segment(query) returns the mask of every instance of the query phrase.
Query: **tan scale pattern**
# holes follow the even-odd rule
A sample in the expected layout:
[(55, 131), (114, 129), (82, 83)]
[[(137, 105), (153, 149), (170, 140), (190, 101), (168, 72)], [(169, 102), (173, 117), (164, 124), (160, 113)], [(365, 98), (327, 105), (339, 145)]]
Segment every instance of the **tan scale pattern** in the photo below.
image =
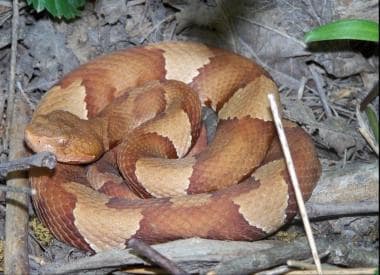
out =
[[(74, 222), (79, 232), (85, 239), (92, 249), (96, 252), (113, 248), (119, 248), (121, 249), (125, 247), (125, 241), (133, 236), (139, 228), (139, 224), (143, 217), (141, 213), (142, 209), (140, 208), (133, 208), (121, 210), (118, 210), (106, 207), (108, 200), (107, 196), (98, 193), (82, 185), (72, 182), (67, 182), (64, 186), (65, 190), (70, 193), (75, 194), (77, 200), (73, 214), (75, 219)], [(104, 232), (113, 232), (113, 235), (104, 234)], [(128, 217), (124, 219), (120, 219), (121, 216)], [(101, 228), (101, 230), (94, 230), (94, 228)], [(91, 208), (87, 207), (92, 204)]]
[(213, 195), (206, 193), (202, 194), (198, 194), (196, 198), (197, 199), (193, 199), (185, 200), (180, 196), (173, 196), (173, 197), (169, 199), (172, 204), (171, 208), (178, 208), (185, 209), (183, 208), (202, 207), (207, 206), (208, 203), (210, 203), (210, 200), (212, 196)]
[(144, 187), (147, 191), (155, 197), (168, 197), (177, 196), (180, 194), (187, 194), (187, 190), (190, 184), (190, 179), (196, 159), (191, 157), (180, 159), (174, 159), (146, 158), (141, 158), (137, 161), (135, 173), (138, 180)]
[[(144, 126), (142, 132), (147, 133), (156, 133), (161, 136), (169, 138), (172, 142), (177, 152), (178, 157), (183, 157), (188, 151), (192, 145), (191, 124), (189, 120), (188, 116), (184, 111), (180, 109), (176, 109), (171, 112), (166, 112), (163, 117), (158, 120), (154, 120)], [(174, 124), (177, 127), (173, 127)]]
[(231, 96), (240, 88), (246, 86), (249, 82), (266, 73), (258, 66), (251, 61), (241, 56), (233, 54), (232, 55), (228, 52), (221, 50), (214, 50), (213, 51), (215, 55), (207, 65), (199, 69), (199, 75), (195, 78), (191, 84), (191, 87), (198, 93), (202, 103), (213, 108), (214, 110), (218, 111)]
[(181, 81), (187, 84), (191, 83), (193, 79), (199, 74), (199, 68), (201, 68), (210, 62), (210, 58), (214, 56), (213, 52), (207, 46), (189, 42), (188, 43), (179, 42), (175, 43), (162, 43), (145, 47), (148, 49), (158, 49), (163, 50), (163, 54), (165, 62), (166, 79), (171, 80), (169, 79), (177, 80)]
[[(239, 205), (239, 213), (241, 213), (251, 226), (254, 226), (269, 234), (278, 229), (285, 222), (288, 197), (288, 185), (283, 178), (281, 173), (286, 169), (284, 160), (278, 160), (267, 164), (265, 167), (257, 169), (253, 175), (254, 178), (260, 182), (260, 186), (255, 190), (241, 195), (233, 199), (233, 202)], [(267, 213), (264, 216), (263, 213)]]
[(220, 119), (229, 119), (236, 118), (240, 119), (248, 115), (252, 118), (256, 118), (261, 119), (265, 121), (272, 121), (272, 116), (270, 108), (268, 101), (268, 94), (273, 93), (276, 97), (278, 105), (280, 107), (280, 99), (277, 92), (277, 88), (272, 80), (262, 75), (254, 80), (244, 87), (236, 91), (233, 97), (232, 97), (225, 103), (221, 109), (218, 114)]
[(68, 111), (73, 114), (83, 119), (87, 119), (88, 114), (85, 99), (86, 95), (86, 91), (85, 86), (82, 85), (82, 80), (79, 78), (74, 81), (68, 86), (64, 88), (58, 85), (53, 87), (41, 100), (39, 107), (34, 114), (34, 118), (39, 115), (47, 114), (55, 110), (59, 110)]

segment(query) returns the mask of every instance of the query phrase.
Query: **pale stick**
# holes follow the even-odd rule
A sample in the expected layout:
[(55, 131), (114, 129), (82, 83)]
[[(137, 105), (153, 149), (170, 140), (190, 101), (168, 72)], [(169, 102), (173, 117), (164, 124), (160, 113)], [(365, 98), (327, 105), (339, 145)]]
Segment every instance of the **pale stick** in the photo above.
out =
[(269, 94), (268, 97), (270, 104), (274, 120), (283, 152), (286, 162), (291, 180), (294, 189), (297, 202), (299, 209), (300, 214), (303, 222), (306, 234), (317, 270), (318, 274), (321, 275), (323, 274), (319, 257), (308, 216), (307, 215), (306, 209), (301, 190), (299, 184), (297, 176), (295, 170), (288, 143), (286, 137), (277, 105), (273, 94)]

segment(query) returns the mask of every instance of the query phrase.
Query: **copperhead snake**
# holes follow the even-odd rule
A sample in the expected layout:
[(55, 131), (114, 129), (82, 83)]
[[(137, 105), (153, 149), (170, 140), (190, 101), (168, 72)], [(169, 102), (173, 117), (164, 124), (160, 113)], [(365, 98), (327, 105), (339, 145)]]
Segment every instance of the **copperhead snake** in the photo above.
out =
[[(257, 240), (273, 233), (293, 218), (297, 211), (294, 194), (275, 132), (267, 95), (274, 92), (280, 102), (276, 86), (268, 74), (251, 60), (227, 51), (192, 42), (164, 42), (139, 47), (135, 47), (101, 56), (71, 72), (45, 94), (25, 131), (25, 141), (34, 152), (49, 150), (56, 154), (59, 163), (53, 172), (34, 168), (30, 173), (31, 186), (38, 191), (32, 198), (38, 216), (57, 238), (80, 249), (96, 252), (112, 248), (124, 248), (131, 237), (137, 237), (149, 243), (155, 243), (196, 236), (206, 238), (228, 240)], [(309, 197), (320, 175), (321, 168), (311, 139), (302, 129), (286, 122), (286, 131), (304, 197)], [(218, 114), (219, 122), (214, 139), (206, 146), (201, 124), (201, 105), (212, 107)]]

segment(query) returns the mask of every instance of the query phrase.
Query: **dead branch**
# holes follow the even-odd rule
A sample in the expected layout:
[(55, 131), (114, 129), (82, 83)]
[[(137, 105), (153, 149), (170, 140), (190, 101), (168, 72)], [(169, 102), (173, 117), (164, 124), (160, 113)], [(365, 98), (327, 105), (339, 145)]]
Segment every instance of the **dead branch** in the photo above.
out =
[[(304, 259), (311, 256), (310, 248), (307, 241), (303, 240), (302, 242), (297, 241), (293, 243), (283, 243), (282, 245), (275, 248), (264, 250), (258, 253), (241, 257), (236, 257), (235, 259), (221, 262), (210, 272), (206, 275), (217, 274), (249, 274), (283, 264), (290, 258), (293, 259)], [(329, 243), (324, 240), (318, 240), (317, 245), (320, 251), (329, 249)]]
[(317, 69), (315, 65), (313, 64), (311, 64), (309, 68), (311, 72), (312, 76), (313, 79), (316, 85), (317, 90), (319, 94), (322, 105), (327, 117), (332, 117), (333, 115), (329, 105), (328, 102), (327, 95), (326, 97), (325, 91), (322, 84), (322, 81), (317, 71)]
[(317, 219), (335, 217), (349, 216), (360, 215), (370, 215), (379, 213), (379, 205), (378, 201), (366, 201), (364, 202), (337, 203), (307, 203), (306, 206), (309, 218)]
[[(370, 275), (375, 274), (376, 268), (348, 268), (342, 269), (344, 268), (341, 268), (337, 269), (331, 269), (327, 271), (326, 270), (326, 274), (331, 275)], [(314, 270), (296, 270), (298, 271), (292, 271), (285, 274), (289, 275), (310, 275), (319, 274)]]
[(158, 252), (150, 246), (146, 244), (142, 241), (136, 238), (132, 238), (128, 243), (128, 247), (131, 248), (139, 254), (144, 257), (161, 267), (169, 272), (174, 275), (180, 275), (180, 274), (184, 275), (189, 274), (183, 270), (176, 265), (176, 264), (160, 253)]
[[(207, 240), (198, 238), (190, 238), (192, 239), (180, 240), (152, 246), (155, 250), (169, 258), (176, 263), (187, 272), (192, 273), (198, 273), (203, 270), (204, 272), (217, 263), (226, 260), (231, 259), (238, 255), (249, 255), (266, 249), (278, 247), (283, 242), (277, 241), (241, 242), (237, 241), (231, 242), (227, 241)], [(138, 265), (151, 266), (151, 263), (140, 258), (131, 253), (131, 249), (123, 250), (112, 250), (99, 253), (93, 256), (84, 258), (65, 264), (55, 262), (41, 267), (39, 271), (43, 274), (63, 274), (103, 269), (109, 270), (111, 268), (117, 270), (124, 266)]]
[(0, 177), (6, 177), (10, 172), (27, 170), (28, 169), (32, 167), (44, 167), (49, 169), (53, 169), (56, 165), (56, 158), (54, 154), (50, 152), (41, 152), (31, 156), (17, 159), (6, 162), (0, 164)]
[(334, 167), (330, 170), (324, 170), (320, 179), (312, 195), (307, 204), (319, 203), (320, 204), (331, 204), (367, 202), (379, 201), (379, 190), (378, 188), (379, 176), (378, 172), (379, 168), (379, 164), (377, 161), (373, 163), (359, 163), (361, 162), (348, 163), (344, 168), (340, 167)]
[[(28, 249), (28, 244), (29, 196), (25, 193), (7, 192), (6, 197), (5, 239), (4, 268), (5, 274), (29, 274)], [(15, 111), (14, 115), (13, 126), (10, 131), (10, 143), (9, 158), (11, 160), (23, 157), (27, 154), (24, 147), (23, 138), (24, 128), (28, 121), (30, 116), (28, 112), (29, 108), (17, 95), (15, 101)], [(7, 182), (7, 186), (11, 188), (22, 189), (29, 189), (27, 174), (24, 172), (13, 172), (8, 175)]]
[[(157, 251), (169, 258), (188, 273), (213, 274), (246, 274), (269, 268), (286, 263), (288, 259), (304, 259), (310, 257), (311, 255), (308, 243), (304, 237), (299, 240), (291, 243), (269, 240), (254, 242), (220, 241), (193, 238), (191, 239), (181, 240), (152, 246)], [(86, 257), (69, 263), (63, 264), (56, 262), (42, 266), (39, 271), (42, 274), (63, 274), (99, 270), (106, 272), (119, 269), (127, 266), (142, 265), (146, 267), (150, 267), (151, 263), (132, 254), (130, 249), (123, 250), (112, 250), (100, 253), (90, 257)], [(355, 263), (364, 266), (376, 266), (378, 263), (378, 253), (371, 253), (365, 250), (346, 243), (346, 240), (338, 241), (340, 240), (331, 241), (323, 239), (317, 239), (316, 241), (319, 251), (326, 251), (325, 255), (329, 254), (328, 263), (333, 264), (338, 264), (340, 259), (335, 256), (344, 254), (347, 258), (356, 258), (361, 260)]]
[[(8, 192), (6, 196), (5, 242), (4, 257), (4, 274), (29, 274), (28, 248), (28, 224), (29, 214), (28, 210), (29, 204), (29, 197), (24, 193)], [(26, 152), (24, 147), (23, 140), (24, 127), (28, 121), (30, 116), (24, 103), (15, 96), (15, 85), (16, 63), (18, 33), (19, 17), (18, 0), (13, 0), (12, 36), (10, 70), (7, 110), (7, 125), (4, 146), (7, 151), (9, 144), (9, 159), (12, 160), (25, 156)], [(17, 172), (10, 175), (7, 181), (7, 185), (18, 188), (24, 188), (28, 187), (27, 176), (21, 172)]]

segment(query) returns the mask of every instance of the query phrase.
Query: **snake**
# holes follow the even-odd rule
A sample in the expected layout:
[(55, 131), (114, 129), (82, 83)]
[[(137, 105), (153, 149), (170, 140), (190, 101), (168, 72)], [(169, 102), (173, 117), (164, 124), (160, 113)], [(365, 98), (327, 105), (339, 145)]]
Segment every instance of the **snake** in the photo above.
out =
[[(29, 171), (30, 185), (37, 191), (31, 198), (37, 215), (57, 239), (77, 248), (95, 253), (113, 248), (124, 249), (131, 238), (137, 238), (147, 243), (152, 244), (193, 237), (223, 240), (255, 241), (273, 234), (298, 213), (296, 199), (273, 120), (268, 95), (272, 93), (281, 109), (278, 87), (269, 74), (252, 60), (227, 50), (189, 41), (167, 41), (128, 48), (99, 56), (68, 73), (42, 97), (25, 131), (25, 142), (33, 152), (49, 151), (55, 154), (58, 163), (54, 170), (34, 168)], [(312, 140), (309, 134), (294, 123), (284, 120), (284, 127), (304, 200), (309, 198), (320, 176), (321, 166)], [(214, 137), (208, 142), (202, 120), (203, 107), (211, 108), (219, 117)]]

